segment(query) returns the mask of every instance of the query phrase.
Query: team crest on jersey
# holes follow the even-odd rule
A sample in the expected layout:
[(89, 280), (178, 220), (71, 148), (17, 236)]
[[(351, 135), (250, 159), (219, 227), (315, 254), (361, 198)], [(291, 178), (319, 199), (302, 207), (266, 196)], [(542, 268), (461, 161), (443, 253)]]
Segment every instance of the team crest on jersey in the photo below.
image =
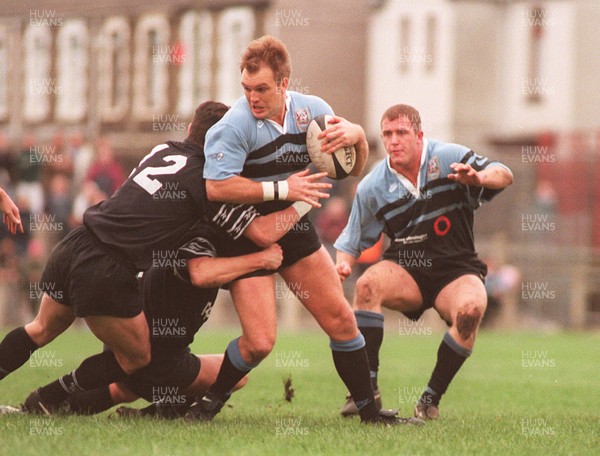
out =
[(308, 125), (310, 121), (310, 115), (307, 108), (303, 108), (301, 109), (297, 109), (295, 112), (295, 117), (296, 123), (299, 129), (303, 132), (307, 130)]
[(427, 170), (427, 174), (428, 180), (431, 180), (439, 178), (440, 174), (440, 161), (438, 156), (434, 156), (429, 160)]

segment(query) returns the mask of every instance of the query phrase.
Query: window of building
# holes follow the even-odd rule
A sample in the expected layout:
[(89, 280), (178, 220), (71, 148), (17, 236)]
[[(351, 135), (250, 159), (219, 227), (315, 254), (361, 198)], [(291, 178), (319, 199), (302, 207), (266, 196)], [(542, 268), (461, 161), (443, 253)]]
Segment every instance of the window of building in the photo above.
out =
[(50, 94), (57, 94), (60, 90), (56, 80), (51, 77), (51, 35), (49, 27), (30, 25), (25, 30), (23, 38), (24, 57), (23, 99), (23, 115), (25, 120), (29, 122), (38, 122), (47, 118), (50, 108)]
[(168, 20), (165, 16), (158, 14), (153, 14), (142, 17), (137, 25), (135, 33), (134, 82), (134, 115), (139, 120), (150, 120), (156, 115), (165, 111), (168, 107), (168, 66), (173, 60), (174, 49), (169, 45), (170, 29)]
[(254, 38), (255, 26), (255, 16), (252, 8), (248, 7), (238, 7), (225, 10), (220, 17), (218, 28), (218, 57), (217, 86), (217, 99), (227, 104), (233, 104), (243, 93), (240, 82), (239, 64), (242, 53), (250, 41)]
[(424, 64), (426, 72), (430, 73), (434, 71), (435, 67), (436, 50), (437, 30), (438, 26), (437, 21), (437, 17), (433, 14), (429, 14), (426, 18), (426, 45), (424, 59)]
[(6, 27), (0, 25), (0, 120), (5, 120), (8, 115), (8, 95), (9, 73), (8, 43), (8, 35)]
[(57, 87), (55, 112), (57, 119), (69, 122), (82, 120), (87, 113), (88, 99), (87, 93), (89, 76), (88, 71), (88, 31), (87, 26), (83, 20), (75, 19), (65, 20), (63, 27), (59, 28), (57, 39)]
[(126, 19), (122, 17), (113, 17), (106, 20), (102, 27), (99, 40), (99, 51), (98, 96), (100, 115), (103, 121), (115, 122), (124, 119), (127, 113), (129, 105), (130, 67), (131, 56), (130, 49), (130, 28)]
[(184, 116), (192, 116), (195, 109), (199, 103), (211, 98), (212, 70), (211, 66), (213, 54), (213, 22), (210, 14), (206, 12), (188, 12), (182, 18), (179, 33), (179, 45), (183, 47), (184, 57), (181, 62), (178, 81), (178, 113)]
[(400, 72), (405, 73), (409, 71), (410, 65), (413, 58), (413, 51), (411, 45), (412, 24), (410, 19), (407, 15), (400, 17), (399, 32), (399, 40), (398, 44), (399, 52), (399, 68)]

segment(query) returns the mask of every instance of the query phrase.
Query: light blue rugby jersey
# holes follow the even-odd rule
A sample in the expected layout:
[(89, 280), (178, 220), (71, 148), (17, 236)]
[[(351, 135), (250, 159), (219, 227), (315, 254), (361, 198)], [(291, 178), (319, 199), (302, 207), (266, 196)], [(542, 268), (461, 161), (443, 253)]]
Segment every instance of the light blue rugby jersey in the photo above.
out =
[(306, 148), (306, 130), (311, 119), (322, 114), (333, 114), (332, 108), (321, 98), (288, 90), (286, 102), (287, 110), (283, 127), (272, 121), (256, 119), (252, 114), (245, 97), (240, 98), (218, 123), (212, 126), (207, 133), (205, 147), (206, 163), (204, 169), (204, 178), (211, 180), (223, 180), (238, 175), (258, 181), (272, 181), (285, 179), (291, 174), (306, 168), (311, 163)]
[(427, 252), (427, 259), (476, 257), (473, 235), (473, 212), (484, 201), (488, 201), (501, 191), (461, 185), (447, 178), (452, 172), (450, 165), (456, 162), (467, 163), (478, 171), (490, 166), (506, 166), (476, 154), (464, 146), (430, 139), (424, 141), (424, 151), (419, 172), (418, 189), (414, 188), (408, 180), (391, 169), (387, 158), (378, 163), (375, 167), (359, 184), (347, 225), (334, 244), (336, 249), (358, 257), (361, 252), (377, 242), (382, 232), (390, 238), (391, 244), (384, 256), (389, 259), (398, 259), (399, 252), (414, 251)]

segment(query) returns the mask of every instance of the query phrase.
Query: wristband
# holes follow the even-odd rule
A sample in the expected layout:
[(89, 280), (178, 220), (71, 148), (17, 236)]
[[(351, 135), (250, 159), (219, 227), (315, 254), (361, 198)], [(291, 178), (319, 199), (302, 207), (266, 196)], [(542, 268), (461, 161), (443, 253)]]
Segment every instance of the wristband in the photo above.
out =
[(300, 218), (301, 218), (305, 215), (312, 209), (312, 205), (304, 201), (296, 201), (298, 202), (294, 202), (291, 206), (292, 207), (296, 210)]
[(278, 200), (282, 201), (287, 199), (289, 188), (288, 182), (284, 180), (285, 181), (275, 181), (261, 182), (263, 190), (263, 201), (267, 201)]
[(274, 198), (274, 182), (262, 182), (263, 194), (263, 201), (272, 201)]

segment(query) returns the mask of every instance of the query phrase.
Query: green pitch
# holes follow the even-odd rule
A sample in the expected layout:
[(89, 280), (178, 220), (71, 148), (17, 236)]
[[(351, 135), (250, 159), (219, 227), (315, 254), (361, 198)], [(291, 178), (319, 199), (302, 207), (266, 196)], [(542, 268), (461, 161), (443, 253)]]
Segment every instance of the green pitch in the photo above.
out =
[[(335, 372), (325, 336), (317, 332), (293, 335), (280, 334), (275, 350), (253, 373), (247, 387), (233, 396), (228, 407), (210, 424), (177, 421), (121, 420), (107, 413), (96, 417), (58, 417), (0, 416), (0, 454), (15, 455), (142, 455), (165, 456), (200, 454), (207, 455), (343, 454), (378, 455), (396, 454), (451, 455), (531, 455), (598, 454), (600, 422), (599, 376), (600, 372), (600, 335), (588, 333), (562, 333), (551, 335), (508, 333), (481, 333), (474, 353), (460, 372), (441, 403), (441, 420), (421, 427), (372, 428), (360, 425), (357, 419), (343, 419), (336, 414), (346, 392)], [(436, 333), (409, 336), (387, 331), (381, 355), (380, 385), (385, 407), (401, 409), (400, 415), (407, 416), (431, 373), (441, 335)], [(44, 384), (76, 366), (83, 357), (97, 352), (101, 345), (85, 330), (71, 330), (37, 353), (27, 364), (0, 383), (0, 403), (16, 405), (36, 386)], [(195, 351), (220, 353), (235, 333), (208, 332), (196, 339)], [(284, 380), (291, 375), (295, 396), (290, 403), (284, 399)]]

